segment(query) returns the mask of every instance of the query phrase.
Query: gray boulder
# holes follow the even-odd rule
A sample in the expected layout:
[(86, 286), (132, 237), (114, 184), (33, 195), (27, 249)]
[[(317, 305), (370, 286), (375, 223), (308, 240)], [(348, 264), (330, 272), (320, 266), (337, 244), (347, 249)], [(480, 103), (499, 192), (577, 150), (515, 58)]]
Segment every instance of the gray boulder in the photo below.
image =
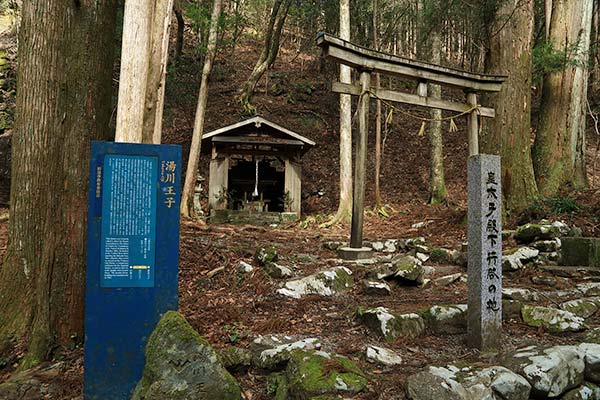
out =
[(456, 334), (465, 332), (467, 325), (467, 305), (463, 304), (457, 305), (448, 305), (434, 306), (421, 313), (427, 327), (428, 328), (437, 333)]
[(572, 390), (568, 391), (565, 395), (561, 397), (561, 400), (600, 400), (600, 387), (591, 383), (587, 382), (581, 386)]
[(392, 266), (394, 270), (394, 278), (398, 279), (404, 282), (411, 284), (422, 284), (423, 280), (424, 272), (421, 260), (411, 256), (402, 256), (396, 258), (392, 260)]
[(358, 316), (362, 322), (374, 332), (382, 337), (389, 343), (393, 342), (397, 339), (401, 337), (412, 339), (418, 337), (423, 333), (425, 326), (423, 319), (418, 314), (396, 314), (390, 310), (384, 307), (378, 307), (365, 310), (358, 310)]
[(523, 305), (521, 312), (523, 320), (527, 325), (534, 327), (542, 327), (553, 333), (568, 332), (576, 332), (581, 331), (587, 328), (584, 322), (584, 319), (570, 312), (553, 308), (545, 307), (536, 307), (527, 305)]
[(402, 358), (398, 354), (391, 350), (386, 348), (371, 345), (366, 347), (366, 356), (367, 360), (373, 362), (378, 363), (389, 366), (399, 365), (402, 364)]
[(391, 288), (386, 282), (382, 281), (364, 280), (362, 283), (363, 289), (363, 293), (369, 295), (391, 295)]
[(600, 383), (600, 345), (592, 343), (583, 343), (578, 346), (580, 351), (584, 354), (585, 368), (585, 379), (591, 382), (596, 383)]
[(253, 355), (253, 364), (259, 368), (267, 370), (279, 370), (285, 368), (291, 356), (292, 352), (299, 351), (318, 350), (323, 346), (318, 338), (303, 338), (295, 336), (281, 335), (264, 335), (256, 338), (253, 342), (251, 348)]
[(522, 376), (531, 384), (533, 397), (538, 398), (557, 397), (569, 390), (583, 384), (585, 365), (583, 353), (575, 346), (557, 346), (545, 349), (534, 346), (529, 346), (507, 354), (502, 357), (503, 366)]
[(314, 294), (324, 296), (332, 296), (350, 290), (354, 285), (354, 281), (352, 275), (352, 271), (345, 267), (339, 266), (316, 273), (303, 278), (287, 281), (283, 288), (277, 290), (278, 293), (287, 297), (298, 298), (308, 295)]
[(534, 249), (529, 247), (522, 247), (511, 253), (506, 254), (502, 256), (502, 268), (504, 272), (516, 271), (521, 269), (528, 263), (533, 261), (537, 258), (539, 254), (539, 250)]
[(514, 236), (516, 241), (520, 243), (526, 244), (541, 240), (552, 240), (561, 236), (560, 227), (549, 224), (526, 224), (518, 227), (516, 232)]
[(229, 400), (237, 400), (241, 399), (240, 387), (233, 377), (227, 372), (221, 363), (218, 355), (205, 339), (200, 336), (186, 321), (178, 312), (170, 311), (163, 316), (155, 328), (148, 341), (145, 352), (146, 362), (142, 377), (135, 389), (131, 400), (212, 400), (216, 399)]

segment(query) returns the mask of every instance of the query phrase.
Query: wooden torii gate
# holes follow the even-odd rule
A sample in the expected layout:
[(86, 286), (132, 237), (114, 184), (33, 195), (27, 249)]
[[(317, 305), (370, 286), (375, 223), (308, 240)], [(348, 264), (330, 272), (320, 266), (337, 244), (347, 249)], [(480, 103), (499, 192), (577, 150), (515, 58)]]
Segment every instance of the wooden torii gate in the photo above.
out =
[[(364, 251), (362, 244), (363, 240), (363, 224), (369, 103), (369, 96), (388, 101), (408, 104), (461, 113), (468, 113), (468, 135), (469, 155), (479, 154), (478, 132), (479, 128), (478, 116), (494, 118), (496, 110), (478, 105), (477, 94), (481, 92), (499, 92), (506, 77), (478, 74), (422, 62), (368, 49), (324, 33), (320, 33), (317, 38), (317, 45), (322, 48), (323, 56), (356, 69), (360, 75), (360, 84), (333, 83), (332, 90), (337, 93), (359, 96), (358, 112), (359, 132), (356, 144), (352, 220), (350, 248), (356, 252), (355, 258), (360, 258)], [(406, 78), (418, 81), (417, 94), (406, 93), (393, 90), (370, 88), (370, 77), (372, 72)], [(466, 94), (466, 102), (449, 101), (427, 96), (427, 83), (443, 85), (463, 89)]]
[[(363, 225), (369, 105), (370, 97), (396, 102), (455, 112), (468, 115), (468, 144), (469, 148), (468, 171), (468, 276), (468, 322), (467, 339), (470, 345), (483, 350), (500, 348), (502, 320), (502, 275), (501, 262), (502, 252), (501, 177), (499, 156), (479, 154), (479, 116), (494, 118), (496, 110), (478, 105), (477, 94), (483, 92), (499, 92), (507, 77), (477, 74), (399, 57), (365, 48), (321, 32), (317, 38), (317, 45), (321, 47), (325, 56), (337, 62), (355, 68), (360, 74), (359, 84), (332, 83), (333, 92), (359, 96), (358, 107), (359, 132), (356, 142), (352, 220), (350, 247), (339, 249), (340, 257), (347, 259), (358, 259), (368, 257), (370, 249), (363, 248)], [(372, 72), (407, 78), (418, 82), (417, 94), (381, 89), (370, 88), (370, 77)], [(427, 96), (427, 83), (442, 85), (462, 89), (467, 97), (465, 102), (449, 101)]]

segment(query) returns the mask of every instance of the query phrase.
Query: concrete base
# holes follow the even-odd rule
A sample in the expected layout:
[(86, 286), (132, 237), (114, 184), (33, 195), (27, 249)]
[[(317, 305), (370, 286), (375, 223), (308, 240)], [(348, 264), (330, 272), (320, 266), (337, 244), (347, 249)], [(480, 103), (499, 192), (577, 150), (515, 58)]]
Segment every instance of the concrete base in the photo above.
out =
[(337, 250), (338, 257), (343, 260), (352, 261), (371, 258), (372, 254), (372, 249), (367, 247), (356, 248), (346, 247), (342, 247)]

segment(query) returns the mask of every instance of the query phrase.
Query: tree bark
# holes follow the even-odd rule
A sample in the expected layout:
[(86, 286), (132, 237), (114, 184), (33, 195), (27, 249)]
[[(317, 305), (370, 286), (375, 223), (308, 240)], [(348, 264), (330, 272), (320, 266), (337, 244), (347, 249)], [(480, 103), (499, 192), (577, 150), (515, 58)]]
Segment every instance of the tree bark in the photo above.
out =
[(535, 139), (533, 160), (539, 191), (545, 196), (555, 196), (564, 185), (577, 188), (586, 187), (585, 146), (586, 109), (590, 40), (592, 21), (593, 3), (588, 0), (554, 0), (549, 39), (554, 49), (565, 52), (572, 61), (563, 70), (550, 73), (544, 77), (539, 127)]
[[(375, 177), (374, 181), (375, 191), (375, 205), (378, 209), (382, 207), (383, 203), (380, 186), (381, 170), (381, 160), (382, 156), (381, 147), (382, 112), (382, 103), (380, 99), (376, 99), (375, 132)], [(373, 0), (373, 42), (375, 50), (379, 50), (378, 20), (377, 16), (378, 12), (378, 0)], [(380, 73), (375, 73), (375, 88), (380, 89), (381, 84)]]
[(177, 21), (177, 30), (175, 50), (174, 61), (179, 61), (183, 51), (184, 39), (184, 34), (185, 22), (182, 13), (181, 7), (180, 0), (175, 0), (174, 5), (174, 11)]
[(154, 11), (154, 0), (126, 0), (123, 21), (123, 32), (121, 54), (121, 66), (119, 78), (119, 85), (115, 141), (122, 142), (141, 143), (143, 139), (143, 133), (145, 106), (149, 67), (149, 61), (152, 37), (152, 29), (151, 24)]
[(499, 154), (502, 158), (502, 182), (505, 210), (518, 212), (534, 203), (538, 195), (531, 158), (531, 100), (532, 66), (533, 0), (506, 0), (496, 12), (492, 22), (488, 25), (490, 30), (490, 47), (486, 59), (486, 73), (508, 75), (501, 92), (489, 96), (483, 103), (488, 104), (496, 110), (496, 117), (490, 120), (484, 130), (482, 137), (483, 150), (491, 154)]
[(164, 102), (167, 63), (168, 59), (169, 40), (173, 6), (174, 0), (155, 0), (151, 37), (148, 77), (144, 115), (144, 121), (142, 142), (147, 143), (160, 144), (162, 133), (162, 121)]
[(291, 4), (291, 0), (276, 0), (273, 7), (269, 23), (265, 35), (265, 42), (260, 56), (252, 72), (242, 88), (239, 100), (245, 113), (249, 114), (253, 114), (257, 111), (251, 102), (257, 83), (265, 72), (272, 66), (276, 59), (279, 50), (279, 46), (282, 29)]
[[(346, 222), (350, 221), (352, 214), (353, 192), (352, 151), (351, 100), (351, 95), (340, 94), (340, 157), (339, 161), (340, 169), (340, 195), (338, 209), (336, 214), (328, 224), (333, 224), (339, 222)], [(350, 9), (349, 0), (340, 0), (339, 9), (339, 38), (350, 41)], [(352, 71), (350, 67), (340, 64), (340, 82), (349, 84), (352, 83), (351, 73)]]
[(54, 346), (83, 341), (85, 270), (85, 247), (90, 139), (110, 139), (109, 124), (111, 108), (116, 1), (31, 0), (23, 3), (22, 23), (20, 28), (17, 103), (17, 115), (12, 145), (12, 182), (8, 248), (0, 273), (0, 343), (4, 345), (28, 339), (26, 356), (21, 365), (27, 367), (47, 359)]
[[(430, 193), (429, 204), (438, 204), (446, 202), (448, 194), (445, 183), (443, 156), (442, 120), (442, 110), (436, 109), (432, 109), (430, 112), (431, 121), (429, 127), (428, 133), (430, 145)], [(437, 28), (431, 31), (429, 41), (431, 48), (431, 62), (439, 65), (441, 62), (441, 34)], [(428, 84), (431, 97), (440, 99), (442, 94), (440, 85)]]
[(183, 216), (189, 217), (194, 215), (193, 204), (193, 194), (198, 172), (197, 171), (204, 125), (208, 92), (208, 79), (212, 69), (212, 65), (216, 54), (218, 23), (222, 7), (222, 0), (215, 0), (211, 17), (211, 23), (209, 33), (207, 52), (203, 68), (197, 106), (191, 147), (188, 161), (180, 211)]

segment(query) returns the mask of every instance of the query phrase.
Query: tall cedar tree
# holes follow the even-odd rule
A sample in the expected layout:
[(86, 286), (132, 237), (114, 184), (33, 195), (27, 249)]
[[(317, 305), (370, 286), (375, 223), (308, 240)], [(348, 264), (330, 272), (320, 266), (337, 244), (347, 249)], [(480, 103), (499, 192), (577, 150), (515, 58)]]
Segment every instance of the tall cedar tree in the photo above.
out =
[(504, 0), (494, 13), (489, 24), (490, 46), (486, 59), (486, 72), (490, 74), (508, 75), (501, 92), (489, 96), (488, 100), (481, 101), (496, 109), (496, 117), (487, 122), (482, 136), (483, 152), (491, 154), (500, 154), (502, 158), (502, 180), (505, 209), (515, 212), (519, 212), (534, 202), (538, 195), (531, 157), (531, 94), (532, 72), (532, 37), (534, 22), (534, 0)]
[(12, 148), (12, 182), (8, 248), (0, 273), (0, 354), (24, 338), (28, 339), (25, 368), (49, 357), (54, 347), (83, 339), (87, 197), (90, 139), (110, 140), (109, 123), (111, 106), (116, 0), (30, 0), (23, 3), (19, 42), (19, 62), (17, 96), (17, 113)]

